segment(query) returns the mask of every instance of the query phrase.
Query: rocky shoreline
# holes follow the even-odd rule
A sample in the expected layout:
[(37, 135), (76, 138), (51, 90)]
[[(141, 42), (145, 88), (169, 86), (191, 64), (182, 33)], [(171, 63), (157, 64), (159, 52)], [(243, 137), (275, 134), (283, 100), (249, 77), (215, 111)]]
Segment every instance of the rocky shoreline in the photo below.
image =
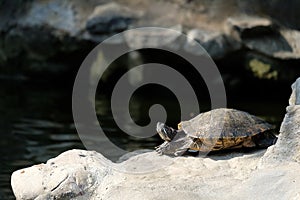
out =
[[(248, 153), (234, 153), (204, 157), (177, 157), (159, 156), (154, 151), (131, 156), (118, 163), (113, 163), (97, 152), (80, 150), (71, 150), (63, 153), (57, 157), (49, 160), (45, 163), (16, 171), (12, 174), (11, 183), (16, 199), (133, 199), (231, 199), (235, 198), (244, 199), (298, 199), (300, 195), (299, 189), (300, 185), (300, 177), (297, 172), (300, 168), (300, 139), (299, 135), (300, 129), (299, 125), (300, 85), (300, 77), (292, 86), (292, 92), (285, 117), (282, 123), (277, 143), (267, 149)], [(153, 170), (155, 166), (160, 168)]]
[[(54, 75), (67, 74), (71, 70), (76, 71), (84, 58), (98, 43), (114, 34), (128, 29), (145, 26), (172, 27), (179, 27), (185, 34), (201, 43), (215, 61), (227, 60), (232, 54), (240, 54), (244, 57), (239, 65), (252, 71), (253, 76), (263, 79), (284, 80), (295, 80), (300, 71), (292, 66), (294, 61), (297, 66), (300, 56), (300, 47), (298, 43), (300, 37), (299, 24), (291, 20), (289, 25), (284, 24), (279, 20), (272, 17), (272, 12), (263, 10), (264, 6), (255, 1), (245, 5), (238, 1), (232, 0), (226, 3), (227, 7), (214, 1), (209, 2), (204, 0), (200, 2), (193, 1), (185, 2), (178, 0), (143, 2), (137, 0), (127, 1), (118, 0), (113, 3), (101, 0), (75, 1), (22, 1), (18, 7), (9, 1), (1, 1), (0, 14), (2, 20), (0, 24), (0, 70), (4, 72), (11, 71), (16, 74), (20, 74), (25, 77), (36, 77), (46, 75)], [(282, 2), (278, 1), (268, 5), (271, 10), (277, 8)], [(282, 14), (282, 18), (290, 16)], [(194, 53), (187, 48), (188, 53)], [(256, 69), (263, 66), (263, 70)]]

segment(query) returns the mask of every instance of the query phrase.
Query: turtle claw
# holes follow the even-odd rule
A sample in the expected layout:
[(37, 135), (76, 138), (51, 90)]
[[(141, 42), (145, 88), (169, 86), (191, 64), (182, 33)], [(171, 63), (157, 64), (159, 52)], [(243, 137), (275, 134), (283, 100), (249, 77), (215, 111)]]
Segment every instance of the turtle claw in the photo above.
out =
[(164, 143), (156, 147), (155, 146), (155, 151), (160, 155), (166, 154), (166, 150), (170, 148), (169, 147), (170, 143), (166, 141)]
[(162, 155), (163, 154), (161, 149), (157, 148), (155, 151), (160, 155)]
[(159, 155), (163, 155), (163, 151), (161, 146), (157, 146), (155, 149), (155, 150)]
[(161, 151), (161, 149), (162, 148), (158, 147), (156, 148), (155, 149), (156, 153), (157, 152)]

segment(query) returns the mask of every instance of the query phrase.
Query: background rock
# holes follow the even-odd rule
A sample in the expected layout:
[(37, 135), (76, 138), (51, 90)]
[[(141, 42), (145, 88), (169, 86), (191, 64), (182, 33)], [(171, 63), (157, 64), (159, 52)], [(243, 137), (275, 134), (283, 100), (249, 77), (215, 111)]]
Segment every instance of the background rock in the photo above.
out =
[[(285, 4), (280, 0), (276, 0), (265, 3), (255, 0), (245, 2), (238, 0), (218, 1), (214, 0), (188, 1), (177, 0), (142, 2), (137, 0), (130, 1), (118, 0), (112, 2), (104, 0), (71, 1), (67, 0), (62, 2), (57, 0), (51, 1), (18, 1), (18, 5), (14, 5), (8, 0), (2, 0), (0, 10), (0, 67), (0, 71), (18, 73), (31, 78), (61, 76), (69, 75), (75, 72), (84, 58), (99, 42), (116, 33), (131, 28), (149, 26), (168, 27), (181, 26), (183, 32), (190, 35), (200, 42), (213, 59), (218, 60), (218, 68), (224, 68), (224, 62), (237, 62), (231, 57), (237, 53), (242, 55), (247, 51), (262, 54), (273, 60), (297, 60), (297, 64), (289, 63), (282, 67), (287, 72), (299, 63), (300, 48), (298, 44), (299, 32), (299, 25), (295, 20), (291, 20), (291, 16), (296, 17), (298, 12), (289, 12), (284, 16), (281, 10), (299, 10), (299, 5), (294, 0), (289, 4)], [(240, 68), (244, 68), (243, 61), (239, 61)], [(274, 12), (281, 13), (280, 16), (273, 16)], [(193, 54), (193, 49), (186, 49), (189, 53)], [(231, 39), (239, 37), (240, 41)], [(50, 63), (47, 68), (44, 63)], [(293, 80), (288, 77), (289, 82)], [(299, 76), (300, 71), (296, 71)]]
[(128, 8), (124, 7), (122, 7), (119, 5), (115, 3), (108, 3), (108, 4), (97, 6), (89, 17), (86, 24), (86, 28), (90, 33), (99, 34), (115, 33), (123, 31), (129, 28), (129, 26), (134, 19), (135, 13)]
[[(187, 37), (192, 41), (194, 40), (200, 43), (202, 46), (212, 58), (216, 59), (220, 59), (225, 57), (226, 55), (234, 52), (240, 50), (241, 46), (241, 44), (230, 36), (228, 36), (221, 32), (212, 31), (197, 29), (192, 29), (187, 33)], [(185, 49), (189, 53), (197, 55), (197, 54), (193, 48), (192, 47), (192, 42), (188, 43)]]
[(232, 17), (228, 18), (226, 23), (225, 25), (225, 29), (229, 35), (232, 35), (236, 37), (241, 40), (241, 39), (253, 36), (261, 35), (267, 33), (271, 32), (273, 28), (272, 25), (272, 21), (267, 18), (248, 16), (243, 16), (239, 17)]

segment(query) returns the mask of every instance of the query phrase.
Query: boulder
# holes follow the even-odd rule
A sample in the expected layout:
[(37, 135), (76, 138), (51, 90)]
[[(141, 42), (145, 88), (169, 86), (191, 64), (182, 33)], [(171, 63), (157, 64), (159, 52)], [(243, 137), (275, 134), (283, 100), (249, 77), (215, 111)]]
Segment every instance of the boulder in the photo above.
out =
[(124, 34), (125, 39), (126, 43), (129, 47), (134, 49), (145, 48), (153, 47), (154, 48), (158, 48), (163, 46), (171, 49), (176, 51), (177, 50), (181, 48), (185, 43), (185, 39), (182, 35), (182, 27), (179, 25), (174, 27), (164, 28), (150, 27), (140, 28), (136, 29)]
[[(255, 0), (245, 2), (238, 0), (223, 1), (211, 0), (192, 1), (176, 0), (161, 1), (117, 0), (113, 2), (106, 0), (89, 0), (85, 1), (73, 0), (67, 0), (63, 1), (55, 0), (50, 1), (26, 0), (13, 3), (9, 0), (1, 0), (0, 5), (0, 64), (0, 70), (8, 75), (16, 73), (28, 79), (33, 78), (40, 80), (49, 77), (60, 77), (64, 79), (77, 70), (85, 56), (98, 44), (112, 35), (132, 28), (143, 27), (161, 27), (168, 28), (178, 26), (186, 34), (200, 42), (213, 59), (220, 61), (219, 67), (238, 61), (234, 66), (244, 66), (241, 60), (232, 57), (236, 55), (244, 55), (248, 51), (264, 55), (274, 60), (278, 59), (286, 61), (299, 60), (300, 56), (299, 37), (299, 31), (297, 17), (297, 12), (290, 13), (282, 12), (282, 10), (297, 10), (300, 5), (293, 0), (292, 4), (285, 4), (282, 0), (265, 3)], [(125, 42), (130, 41), (130, 45), (141, 45), (144, 33), (138, 33), (139, 38), (127, 37)], [(186, 52), (196, 55), (203, 54), (193, 48), (193, 41), (184, 42)], [(289, 19), (286, 23), (286, 27), (269, 18), (275, 13), (281, 13), (281, 22), (285, 19)], [(163, 42), (170, 43), (176, 48), (182, 46), (181, 42), (171, 37)], [(288, 64), (288, 67), (283, 67), (284, 71), (283, 75), (287, 73), (294, 73), (294, 64)], [(157, 41), (150, 40), (144, 42), (162, 42), (159, 37)], [(119, 44), (125, 40), (114, 41)], [(288, 76), (288, 82), (294, 80)]]
[(240, 49), (241, 48), (241, 44), (236, 40), (230, 36), (224, 34), (224, 33), (216, 31), (212, 31), (201, 29), (191, 29), (187, 34), (188, 40), (186, 45), (185, 46), (185, 50), (189, 53), (196, 55), (199, 54), (204, 54), (201, 52), (197, 52), (198, 49), (193, 48), (193, 44), (195, 40), (196, 41), (199, 42), (202, 46), (213, 59), (220, 59), (231, 53)]
[(259, 34), (264, 34), (272, 31), (273, 27), (272, 28), (272, 23), (269, 19), (265, 18), (257, 17), (251, 16), (253, 17), (247, 16), (241, 16), (239, 17), (229, 17), (226, 22), (225, 25), (225, 30), (227, 34), (232, 35), (239, 39), (242, 39), (248, 37), (255, 36)]
[(269, 148), (268, 150), (262, 159), (261, 165), (269, 165), (271, 164), (282, 165), (282, 162), (288, 162), (286, 161), (300, 163), (300, 78), (298, 78), (296, 82), (292, 86), (292, 92), (291, 96), (289, 100), (289, 105), (286, 109), (287, 112), (284, 118), (280, 128), (280, 133), (278, 139), (277, 144)]
[(102, 155), (95, 152), (79, 151), (72, 150), (74, 151), (68, 151), (53, 159), (48, 160), (47, 164), (42, 164), (20, 170), (14, 173), (11, 179), (15, 195), (17, 199), (70, 199), (77, 196), (88, 199), (95, 189), (96, 182), (99, 181), (109, 173), (109, 168), (101, 164), (105, 158)]
[(100, 5), (95, 8), (93, 12), (89, 17), (86, 23), (86, 28), (90, 33), (95, 34), (100, 34), (117, 33), (125, 30), (128, 29), (131, 23), (136, 17), (136, 13), (132, 11), (128, 8), (120, 5), (116, 3), (107, 3), (109, 4)]
[(296, 30), (289, 29), (275, 25), (267, 18), (255, 17), (243, 16), (245, 17), (232, 17), (227, 19), (225, 26), (226, 33), (241, 41), (242, 44), (249, 49), (255, 52), (259, 52), (272, 58), (285, 60), (298, 59), (300, 58), (300, 47), (297, 42), (300, 37), (300, 32)]
[[(78, 56), (71, 56), (69, 60), (66, 55), (80, 51), (84, 51), (88, 44), (83, 38), (80, 33), (86, 28), (82, 25), (82, 21), (85, 17), (85, 14), (75, 1), (71, 2), (53, 0), (55, 1), (21, 1), (12, 11), (9, 7), (10, 1), (3, 1), (3, 5), (0, 9), (0, 17), (4, 22), (0, 24), (0, 66), (7, 71), (9, 70), (16, 71), (23, 75), (31, 77), (43, 77), (46, 73), (48, 77), (53, 77), (67, 73), (74, 64), (71, 62), (82, 61)], [(50, 65), (45, 67), (45, 63)]]
[(264, 54), (274, 59), (289, 60), (295, 59), (299, 59), (300, 57), (300, 47), (297, 41), (299, 40), (300, 36), (300, 32), (295, 30), (281, 29), (283, 30), (275, 31), (272, 33), (262, 35), (258, 35), (255, 37), (244, 38), (242, 42), (246, 47), (250, 49)]

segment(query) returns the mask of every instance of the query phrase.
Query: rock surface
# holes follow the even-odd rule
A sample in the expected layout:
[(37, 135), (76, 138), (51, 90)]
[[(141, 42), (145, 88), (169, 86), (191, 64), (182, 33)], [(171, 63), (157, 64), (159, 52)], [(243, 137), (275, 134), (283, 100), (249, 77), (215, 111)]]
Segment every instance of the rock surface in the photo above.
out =
[(228, 34), (233, 35), (237, 37), (241, 40), (246, 37), (253, 36), (260, 34), (268, 33), (268, 32), (272, 31), (272, 22), (268, 19), (267, 18), (243, 16), (244, 17), (231, 17), (227, 19), (226, 27), (225, 27), (228, 33)]
[(292, 92), (291, 96), (289, 100), (289, 105), (286, 109), (287, 112), (284, 118), (280, 128), (280, 134), (278, 138), (277, 145), (270, 147), (266, 153), (262, 160), (262, 165), (270, 163), (280, 165), (285, 161), (289, 161), (293, 162), (300, 163), (300, 78), (298, 78), (296, 82), (292, 85)]
[(239, 40), (246, 47), (252, 50), (256, 51), (273, 58), (282, 59), (300, 59), (299, 48), (296, 41), (300, 34), (299, 31), (290, 30), (285, 28), (279, 27), (274, 24), (267, 18), (243, 16), (243, 17), (235, 17), (228, 18), (227, 23), (225, 23), (225, 29), (227, 34), (231, 35)]
[(86, 24), (86, 27), (89, 32), (93, 34), (117, 33), (126, 30), (134, 19), (135, 17), (135, 13), (128, 8), (124, 7), (121, 6), (115, 3), (107, 3), (109, 4), (97, 6), (89, 17)]
[(234, 153), (204, 157), (177, 157), (159, 156), (153, 151), (125, 157), (118, 163), (113, 163), (98, 153), (92, 151), (76, 150), (71, 150), (64, 153), (55, 158), (48, 160), (46, 164), (42, 164), (19, 170), (13, 173), (11, 180), (13, 190), (17, 199), (103, 199), (107, 200), (126, 199), (212, 199), (286, 199), (300, 199), (300, 171), (300, 126), (300, 109), (300, 77), (293, 85), (293, 90), (290, 100), (290, 104), (287, 108), (287, 113), (282, 123), (278, 142), (266, 150), (262, 150), (246, 153)]
[[(241, 48), (241, 44), (230, 36), (227, 35), (221, 32), (211, 31), (200, 29), (192, 29), (187, 33), (187, 37), (192, 41), (194, 40), (200, 43), (202, 46), (212, 58), (216, 59), (220, 59), (225, 57), (226, 55), (238, 50)], [(187, 43), (185, 47), (185, 50), (190, 53), (193, 54), (197, 55), (196, 51), (192, 48), (192, 46), (188, 40)]]

